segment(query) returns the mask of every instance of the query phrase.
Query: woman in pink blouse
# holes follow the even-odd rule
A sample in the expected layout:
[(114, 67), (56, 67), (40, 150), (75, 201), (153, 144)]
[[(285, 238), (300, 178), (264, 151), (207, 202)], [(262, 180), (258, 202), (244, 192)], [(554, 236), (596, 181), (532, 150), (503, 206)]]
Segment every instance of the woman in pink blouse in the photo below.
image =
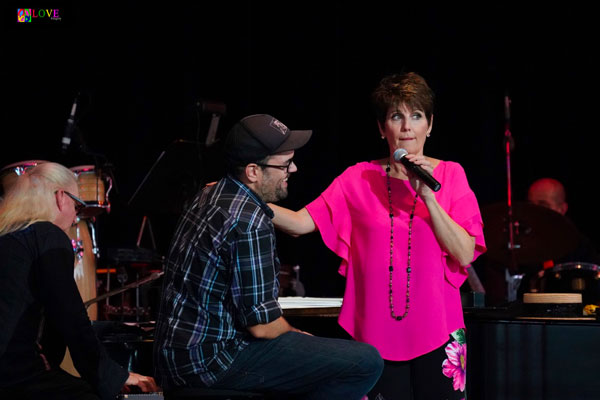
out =
[[(339, 271), (347, 279), (339, 323), (354, 339), (375, 345), (386, 362), (385, 369), (380, 380), (369, 395), (370, 399), (417, 399), (463, 399), (465, 395), (466, 369), (466, 348), (463, 317), (459, 288), (467, 276), (466, 268), (485, 248), (481, 216), (475, 195), (469, 187), (464, 170), (459, 164), (424, 156), (424, 144), (432, 132), (433, 114), (433, 93), (423, 78), (415, 73), (386, 76), (374, 91), (372, 97), (376, 112), (381, 138), (387, 140), (390, 155), (383, 159), (359, 163), (347, 169), (315, 200), (299, 211), (295, 212), (273, 205), (275, 213), (274, 224), (280, 229), (295, 236), (318, 230), (327, 246), (343, 259)], [(394, 161), (393, 152), (404, 148), (407, 152), (406, 159), (424, 169), (441, 184), (441, 190), (434, 192), (402, 164)]]

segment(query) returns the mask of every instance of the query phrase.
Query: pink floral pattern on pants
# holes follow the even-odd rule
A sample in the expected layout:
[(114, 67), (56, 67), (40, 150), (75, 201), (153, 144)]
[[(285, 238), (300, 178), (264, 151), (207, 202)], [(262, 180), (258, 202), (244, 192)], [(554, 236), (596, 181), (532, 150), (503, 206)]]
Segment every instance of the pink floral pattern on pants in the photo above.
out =
[(446, 346), (445, 351), (448, 357), (448, 358), (442, 362), (443, 374), (447, 377), (453, 379), (453, 386), (454, 390), (460, 390), (461, 392), (465, 390), (466, 380), (466, 373), (467, 351), (466, 344), (461, 344), (457, 341), (454, 341)]

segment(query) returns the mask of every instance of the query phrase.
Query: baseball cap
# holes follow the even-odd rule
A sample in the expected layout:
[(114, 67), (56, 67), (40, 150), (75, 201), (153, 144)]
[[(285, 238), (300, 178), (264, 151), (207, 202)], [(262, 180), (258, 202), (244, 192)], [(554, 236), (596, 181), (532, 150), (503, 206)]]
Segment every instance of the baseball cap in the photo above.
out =
[(239, 163), (241, 164), (255, 162), (261, 160), (270, 155), (297, 149), (305, 145), (312, 135), (312, 130), (291, 130), (281, 122), (272, 116), (265, 114), (254, 114), (246, 117), (242, 119), (232, 127), (227, 136), (225, 144), (225, 155), (229, 162)]

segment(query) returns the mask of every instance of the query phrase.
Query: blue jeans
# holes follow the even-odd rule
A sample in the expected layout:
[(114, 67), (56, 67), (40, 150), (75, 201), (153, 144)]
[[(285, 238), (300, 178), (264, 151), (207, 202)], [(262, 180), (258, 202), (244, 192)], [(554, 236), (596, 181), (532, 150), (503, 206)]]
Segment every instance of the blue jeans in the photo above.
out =
[(383, 361), (377, 350), (371, 345), (350, 340), (318, 337), (295, 332), (288, 332), (274, 339), (268, 340), (253, 340), (235, 359), (229, 370), (211, 387), (285, 394), (284, 398), (289, 399), (291, 393), (296, 399), (351, 400), (359, 400), (375, 385), (383, 369)]

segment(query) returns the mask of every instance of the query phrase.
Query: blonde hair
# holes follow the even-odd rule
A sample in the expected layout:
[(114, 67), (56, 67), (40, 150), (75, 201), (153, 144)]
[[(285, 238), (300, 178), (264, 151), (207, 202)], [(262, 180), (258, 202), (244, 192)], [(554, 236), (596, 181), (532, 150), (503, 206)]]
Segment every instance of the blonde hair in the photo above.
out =
[(4, 197), (0, 202), (0, 236), (23, 229), (36, 222), (45, 221), (53, 222), (58, 214), (58, 210), (56, 206), (55, 194), (56, 190), (68, 190), (78, 184), (74, 173), (60, 164), (51, 162), (44, 162), (26, 170), (7, 191)]

